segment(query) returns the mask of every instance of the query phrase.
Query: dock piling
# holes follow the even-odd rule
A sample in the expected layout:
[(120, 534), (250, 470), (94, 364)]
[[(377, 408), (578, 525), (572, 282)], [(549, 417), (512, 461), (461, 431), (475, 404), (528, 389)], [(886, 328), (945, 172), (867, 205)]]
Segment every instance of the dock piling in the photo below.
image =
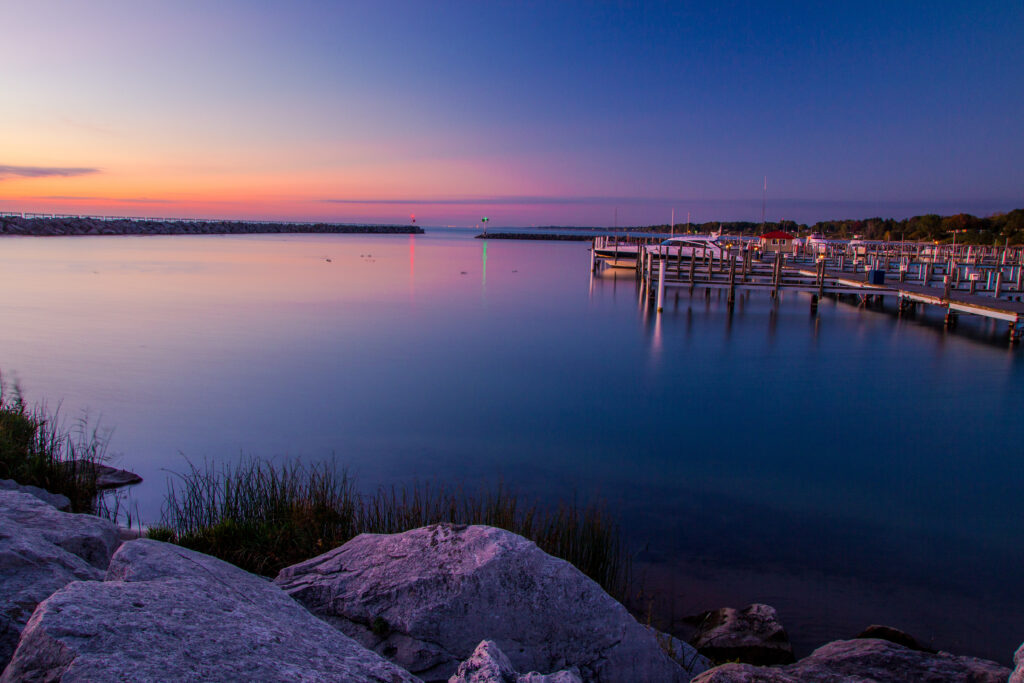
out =
[(727, 301), (730, 307), (734, 304), (735, 296), (735, 287), (736, 265), (736, 256), (731, 254), (730, 257), (729, 286)]
[(657, 297), (657, 312), (660, 313), (663, 311), (663, 306), (665, 286), (665, 278), (666, 262), (664, 258), (659, 259), (659, 273)]

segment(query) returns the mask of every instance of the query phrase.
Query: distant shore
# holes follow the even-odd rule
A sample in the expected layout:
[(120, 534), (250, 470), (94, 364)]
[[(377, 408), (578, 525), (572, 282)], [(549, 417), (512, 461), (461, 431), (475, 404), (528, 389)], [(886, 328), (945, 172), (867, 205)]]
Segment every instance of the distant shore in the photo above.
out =
[(423, 229), (417, 226), (405, 225), (361, 225), (322, 223), (296, 223), (253, 221), (208, 221), (107, 219), (78, 217), (28, 218), (7, 216), (0, 218), (0, 235), (50, 236), (105, 235), (149, 235), (295, 233), (354, 234), (423, 234)]
[(551, 241), (591, 241), (594, 237), (590, 234), (583, 235), (577, 234), (535, 233), (498, 232), (475, 235), (476, 239), (495, 239), (518, 240)]

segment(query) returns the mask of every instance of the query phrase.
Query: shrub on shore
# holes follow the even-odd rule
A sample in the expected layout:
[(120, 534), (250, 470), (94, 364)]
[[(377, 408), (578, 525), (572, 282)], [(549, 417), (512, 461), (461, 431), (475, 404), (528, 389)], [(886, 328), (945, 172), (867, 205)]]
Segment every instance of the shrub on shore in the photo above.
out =
[(72, 429), (63, 428), (56, 414), (48, 415), (44, 407), (27, 407), (17, 386), (11, 389), (0, 380), (0, 479), (12, 479), (20, 484), (36, 486), (67, 497), (70, 501), (72, 512), (96, 513), (100, 504), (97, 497), (96, 472), (94, 465), (104, 459), (107, 440), (97, 429), (90, 430), (86, 420), (79, 420)]
[(294, 459), (275, 463), (251, 459), (220, 468), (190, 466), (190, 471), (170, 482), (161, 525), (150, 529), (149, 537), (171, 542), (218, 557), (250, 571), (274, 576), (280, 569), (328, 551), (362, 533), (397, 533), (435, 523), (482, 524), (506, 529), (530, 539), (547, 553), (569, 561), (616, 597), (625, 596), (630, 568), (618, 525), (599, 504), (580, 505), (565, 503), (550, 508), (527, 503), (503, 485), (477, 493), (419, 485), (378, 490), (374, 495), (359, 495), (352, 478), (330, 464), (303, 464)]

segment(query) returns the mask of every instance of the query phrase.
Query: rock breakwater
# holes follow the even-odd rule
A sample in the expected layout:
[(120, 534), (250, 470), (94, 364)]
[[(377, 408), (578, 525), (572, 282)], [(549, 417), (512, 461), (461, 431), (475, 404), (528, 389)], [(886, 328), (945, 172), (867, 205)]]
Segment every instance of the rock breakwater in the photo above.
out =
[(82, 217), (25, 218), (16, 216), (0, 216), (0, 235), (54, 236), (109, 235), (164, 235), (219, 234), (294, 233), (353, 234), (423, 234), (423, 230), (417, 226), (391, 225), (356, 225), (325, 223), (308, 223), (186, 220), (114, 219)]

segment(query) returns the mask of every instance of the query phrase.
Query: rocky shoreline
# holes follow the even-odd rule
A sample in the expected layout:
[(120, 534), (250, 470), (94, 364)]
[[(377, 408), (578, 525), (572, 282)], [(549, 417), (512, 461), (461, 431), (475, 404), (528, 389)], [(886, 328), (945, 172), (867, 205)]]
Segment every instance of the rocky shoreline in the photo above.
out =
[[(622, 606), (569, 563), (547, 555), (532, 542), (510, 532), (486, 526), (434, 525), (394, 535), (364, 534), (313, 559), (283, 569), (272, 582), (202, 553), (149, 539), (123, 540), (121, 530), (104, 518), (58, 511), (45, 491), (11, 484), (0, 488), (0, 683), (28, 680), (50, 681), (167, 680), (432, 681), (463, 683), (574, 683), (586, 681), (669, 681), (794, 683), (798, 681), (955, 681), (1024, 683), (1024, 645), (1016, 652), (1015, 672), (995, 662), (926, 650), (904, 633), (874, 626), (858, 638), (828, 643), (796, 662), (773, 609), (763, 604), (702, 614), (693, 646), (639, 623)], [(716, 666), (703, 653), (735, 661)]]
[(120, 235), (154, 235), (295, 233), (340, 234), (423, 234), (423, 229), (417, 226), (403, 225), (355, 225), (324, 223), (309, 224), (305, 223), (228, 221), (209, 221), (112, 219), (80, 217), (25, 218), (17, 216), (0, 216), (0, 235), (49, 236)]

